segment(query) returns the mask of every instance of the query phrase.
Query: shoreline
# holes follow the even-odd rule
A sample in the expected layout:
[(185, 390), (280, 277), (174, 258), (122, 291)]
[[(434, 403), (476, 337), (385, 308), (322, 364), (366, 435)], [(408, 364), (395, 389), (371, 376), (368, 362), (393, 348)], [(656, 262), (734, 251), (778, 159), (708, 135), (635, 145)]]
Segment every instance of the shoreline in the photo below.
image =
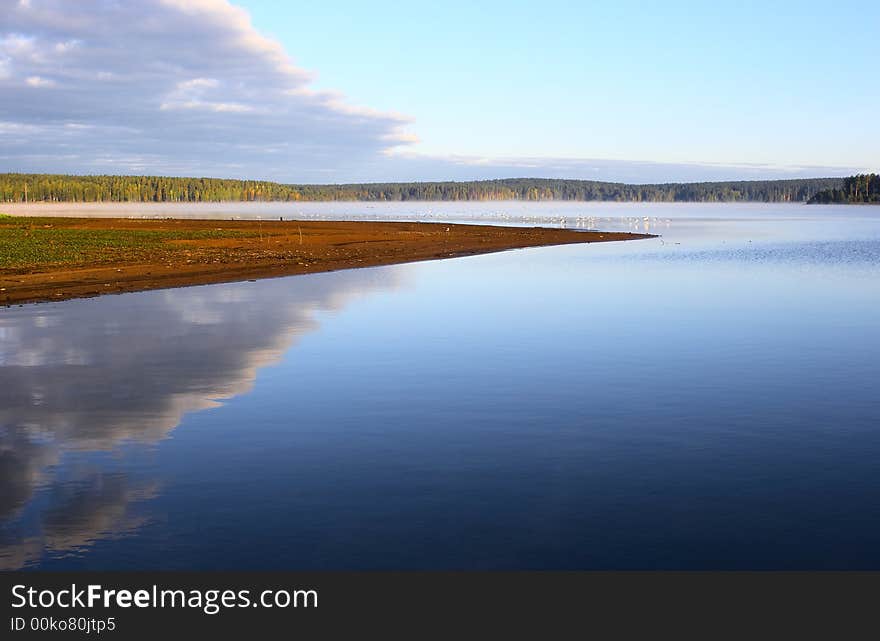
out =
[[(41, 252), (54, 251), (67, 262), (47, 260), (0, 266), (0, 304), (6, 305), (63, 300), (129, 292), (249, 280), (458, 257), (532, 247), (644, 239), (656, 235), (620, 232), (582, 231), (536, 227), (513, 227), (429, 222), (200, 220), (194, 219), (64, 218), (0, 218), (0, 234), (18, 234), (11, 242), (32, 243)], [(72, 238), (84, 243), (83, 253), (71, 256)], [(95, 236), (112, 239), (96, 249), (89, 244)], [(93, 260), (80, 259), (93, 253)]]

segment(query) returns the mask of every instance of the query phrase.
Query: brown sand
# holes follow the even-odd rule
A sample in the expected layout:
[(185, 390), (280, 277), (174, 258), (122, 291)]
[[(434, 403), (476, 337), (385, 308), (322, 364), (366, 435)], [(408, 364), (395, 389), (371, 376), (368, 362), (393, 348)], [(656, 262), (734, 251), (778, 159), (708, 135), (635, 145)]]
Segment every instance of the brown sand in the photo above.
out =
[(254, 221), (109, 219), (59, 218), (53, 220), (53, 226), (66, 228), (116, 230), (130, 229), (173, 231), (220, 230), (236, 233), (255, 233), (252, 237), (221, 238), (167, 241), (176, 251), (162, 251), (146, 260), (131, 261), (122, 256), (118, 262), (79, 266), (37, 266), (26, 270), (0, 269), (0, 304), (57, 300), (106, 294), (310, 273), (481, 254), (517, 248), (639, 239), (653, 237), (648, 234), (585, 232), (561, 229), (429, 223), (379, 222)]

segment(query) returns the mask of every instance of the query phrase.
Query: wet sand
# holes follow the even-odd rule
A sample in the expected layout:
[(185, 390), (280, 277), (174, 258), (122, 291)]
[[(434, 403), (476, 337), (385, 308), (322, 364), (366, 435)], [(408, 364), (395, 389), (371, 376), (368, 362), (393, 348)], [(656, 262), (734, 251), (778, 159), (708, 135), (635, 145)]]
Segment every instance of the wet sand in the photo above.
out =
[(429, 223), (341, 221), (256, 221), (107, 219), (85, 218), (53, 218), (50, 226), (57, 229), (180, 232), (212, 232), (212, 238), (193, 240), (170, 240), (149, 256), (133, 261), (122, 252), (119, 257), (107, 256), (97, 265), (30, 265), (26, 267), (0, 269), (0, 305), (96, 296), (106, 294), (255, 279), (473, 255), (529, 247), (642, 239), (653, 235), (611, 232), (589, 232), (560, 229)]

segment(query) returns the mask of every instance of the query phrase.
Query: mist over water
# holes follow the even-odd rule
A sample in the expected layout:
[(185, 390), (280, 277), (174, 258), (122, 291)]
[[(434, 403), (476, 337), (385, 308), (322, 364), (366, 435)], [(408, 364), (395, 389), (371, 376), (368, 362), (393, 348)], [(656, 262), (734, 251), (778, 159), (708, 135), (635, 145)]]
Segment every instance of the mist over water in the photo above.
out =
[(769, 205), (649, 205), (590, 203), (309, 203), (153, 208), (131, 205), (124, 215), (309, 216), (478, 221), (649, 231), (661, 238), (621, 243), (542, 248), (442, 261), (0, 309), (0, 564), (3, 568), (91, 569), (738, 568), (880, 568), (880, 481), (880, 209), (868, 207)]
[(720, 221), (756, 219), (760, 222), (828, 218), (830, 223), (846, 210), (845, 218), (864, 216), (872, 219), (871, 211), (857, 212), (858, 208), (829, 205), (806, 205), (749, 203), (650, 203), (582, 201), (461, 201), (341, 202), (230, 202), (208, 203), (5, 203), (2, 210), (10, 215), (157, 218), (162, 217), (212, 219), (275, 220), (279, 219), (412, 221), (530, 225), (549, 225), (587, 229), (598, 228), (613, 231), (653, 228), (656, 232), (675, 221), (703, 220)]

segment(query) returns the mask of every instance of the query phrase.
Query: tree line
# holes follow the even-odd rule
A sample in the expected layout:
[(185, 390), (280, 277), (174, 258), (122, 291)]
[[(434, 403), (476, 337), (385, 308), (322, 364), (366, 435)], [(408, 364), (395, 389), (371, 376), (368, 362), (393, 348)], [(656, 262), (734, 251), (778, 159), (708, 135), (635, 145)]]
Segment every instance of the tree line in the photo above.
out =
[[(203, 178), (142, 176), (23, 174), (0, 174), (0, 202), (208, 202), (231, 201), (404, 201), (509, 200), (532, 201), (564, 200), (575, 201), (694, 202), (805, 202), (814, 200), (826, 192), (837, 198), (838, 192), (848, 198), (851, 191), (850, 182), (865, 177), (684, 183), (632, 184), (596, 181), (528, 178), (454, 182), (431, 182), (297, 185), (263, 181)], [(857, 183), (855, 193), (876, 194), (877, 184), (875, 175), (872, 181)]]
[(815, 194), (809, 201), (810, 203), (833, 204), (880, 203), (880, 175), (872, 173), (870, 174), (861, 174), (846, 178), (841, 186), (822, 190)]

